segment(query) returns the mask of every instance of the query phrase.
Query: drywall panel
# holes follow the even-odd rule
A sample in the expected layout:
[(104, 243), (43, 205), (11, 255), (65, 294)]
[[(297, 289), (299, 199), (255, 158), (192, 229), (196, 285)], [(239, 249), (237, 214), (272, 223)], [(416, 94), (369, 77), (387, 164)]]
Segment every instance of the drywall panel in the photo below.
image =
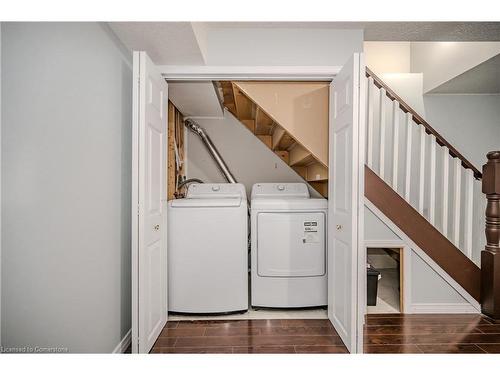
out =
[(235, 82), (244, 93), (256, 103), (276, 122), (326, 166), (328, 166), (328, 143), (329, 83), (315, 82), (240, 82)]
[(425, 108), (423, 98), (423, 74), (419, 73), (384, 73), (378, 76), (411, 107), (421, 116), (425, 118)]
[(221, 27), (210, 27), (208, 30), (207, 65), (222, 65), (265, 66), (271, 65), (284, 66), (343, 66), (355, 52), (363, 52), (363, 33), (362, 29), (344, 30), (313, 28), (246, 27), (231, 28)]
[(458, 150), (479, 169), (486, 161), (486, 155), (489, 151), (498, 150), (500, 145), (500, 95), (455, 95), (437, 94), (435, 95), (426, 95), (424, 99), (426, 120)]
[(412, 304), (431, 303), (438, 304), (461, 303), (468, 304), (468, 302), (453, 288), (423, 260), (413, 251), (411, 254), (411, 274), (412, 278), (411, 282), (412, 286)]
[(154, 63), (158, 65), (205, 65), (206, 44), (204, 44), (203, 25), (197, 25), (193, 27), (192, 22), (109, 22), (108, 24), (126, 46), (130, 50), (146, 51)]
[[(304, 180), (242, 124), (229, 112), (225, 111), (223, 118), (216, 119), (212, 118), (196, 118), (195, 120), (205, 129), (238, 182), (244, 183), (249, 197), (254, 183), (265, 182), (304, 182)], [(188, 131), (187, 142), (187, 178), (199, 178), (205, 182), (226, 182), (199, 137)], [(321, 197), (311, 186), (309, 190), (312, 196)]]
[[(411, 295), (404, 297), (409, 300), (410, 309), (414, 312), (454, 312), (458, 309), (460, 311), (470, 310), (472, 306), (444, 279), (411, 248), (410, 255), (410, 262), (408, 262), (409, 269), (405, 270), (410, 286), (409, 291)], [(378, 242), (383, 243), (393, 243), (399, 241), (404, 242), (401, 237), (389, 228), (389, 226), (365, 205), (365, 222), (364, 226), (365, 234), (365, 241), (372, 246)], [(408, 243), (406, 246), (411, 247)]]
[(193, 116), (214, 117), (218, 117), (222, 116), (222, 108), (214, 86), (211, 81), (205, 81), (195, 82), (197, 81), (181, 82), (175, 81), (169, 83), (168, 89), (169, 93), (169, 99), (186, 117)]
[(449, 81), (432, 90), (432, 93), (449, 94), (500, 94), (500, 53), (494, 57), (457, 76)]
[(364, 42), (364, 51), (366, 66), (378, 75), (384, 73), (410, 73), (410, 42)]
[(131, 213), (131, 132), (132, 76), (131, 57), (119, 43), (108, 27), (97, 23), (2, 23), (2, 63), (2, 142), (1, 147), (2, 171), (2, 341), (3, 347), (59, 348), (62, 352), (112, 352), (131, 327), (130, 243)]
[(411, 42), (411, 73), (424, 73), (424, 93), (427, 93), (455, 77), (469, 70), (500, 53), (500, 42)]
[(367, 207), (365, 206), (364, 216), (365, 220), (364, 229), (364, 235), (365, 241), (402, 241), (400, 237), (399, 237), (384, 223)]

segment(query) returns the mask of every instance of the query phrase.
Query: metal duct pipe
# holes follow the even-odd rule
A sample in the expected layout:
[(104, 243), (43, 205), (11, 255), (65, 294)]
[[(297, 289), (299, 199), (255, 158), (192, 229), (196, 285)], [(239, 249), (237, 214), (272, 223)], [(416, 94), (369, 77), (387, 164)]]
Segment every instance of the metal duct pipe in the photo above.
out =
[(214, 160), (227, 182), (232, 183), (237, 183), (236, 179), (232, 174), (221, 156), (209, 137), (205, 132), (203, 128), (192, 119), (185, 119), (185, 126), (194, 133), (199, 136), (207, 148), (210, 154)]

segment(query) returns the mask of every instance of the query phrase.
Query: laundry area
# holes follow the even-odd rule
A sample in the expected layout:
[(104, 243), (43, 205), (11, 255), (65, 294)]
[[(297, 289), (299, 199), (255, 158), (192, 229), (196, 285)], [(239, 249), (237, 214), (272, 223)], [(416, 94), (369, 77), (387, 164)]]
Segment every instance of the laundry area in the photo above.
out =
[[(314, 82), (266, 82), (240, 83), (211, 81), (181, 82), (169, 82), (169, 111), (168, 214), (168, 300), (169, 320), (240, 319), (327, 319), (327, 218), (328, 203), (321, 193), (327, 195), (328, 172), (315, 153), (325, 162), (326, 137), (321, 141), (325, 144), (311, 152), (274, 119), (289, 123), (294, 97), (302, 96), (303, 105), (297, 106), (301, 115), (318, 121), (319, 136), (328, 132), (328, 83)], [(266, 95), (275, 95), (281, 99), (281, 106), (267, 107)], [(252, 95), (244, 94), (241, 87), (245, 87)], [(305, 137), (305, 142), (311, 142), (312, 137)]]

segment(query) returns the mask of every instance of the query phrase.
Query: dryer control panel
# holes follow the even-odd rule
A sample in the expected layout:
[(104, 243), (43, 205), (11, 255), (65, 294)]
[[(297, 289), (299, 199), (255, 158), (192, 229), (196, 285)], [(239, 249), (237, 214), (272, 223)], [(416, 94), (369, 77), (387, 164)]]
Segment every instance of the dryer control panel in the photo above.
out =
[(252, 199), (259, 198), (310, 198), (309, 191), (306, 184), (302, 183), (258, 183), (253, 185), (251, 197)]

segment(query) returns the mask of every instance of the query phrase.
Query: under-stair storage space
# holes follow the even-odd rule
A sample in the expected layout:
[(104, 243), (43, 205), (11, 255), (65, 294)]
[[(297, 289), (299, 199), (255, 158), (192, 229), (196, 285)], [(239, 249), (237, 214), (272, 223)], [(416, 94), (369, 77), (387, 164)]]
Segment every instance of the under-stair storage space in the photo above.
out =
[(314, 188), (321, 196), (328, 197), (328, 102), (329, 96), (328, 83), (318, 82), (239, 82), (220, 81), (218, 84), (225, 107), (262, 142), (277, 155)]
[(403, 312), (402, 302), (403, 296), (402, 257), (403, 251), (398, 248), (367, 248), (367, 314), (397, 313)]

